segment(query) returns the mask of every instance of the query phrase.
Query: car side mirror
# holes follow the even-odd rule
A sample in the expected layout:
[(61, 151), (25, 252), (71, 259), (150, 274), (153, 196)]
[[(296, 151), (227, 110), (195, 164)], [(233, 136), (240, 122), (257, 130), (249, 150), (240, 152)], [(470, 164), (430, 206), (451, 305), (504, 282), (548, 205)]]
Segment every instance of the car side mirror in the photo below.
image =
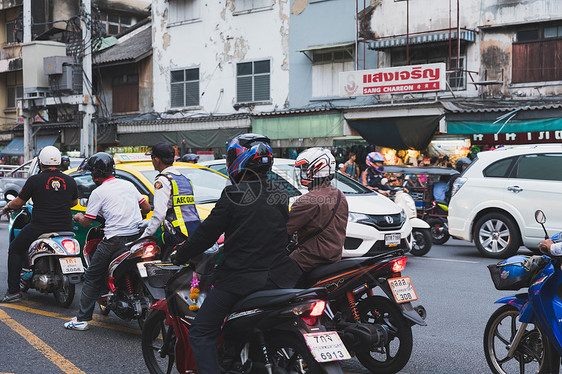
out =
[(87, 207), (88, 202), (88, 198), (82, 198), (80, 199), (79, 200), (79, 204), (84, 207)]

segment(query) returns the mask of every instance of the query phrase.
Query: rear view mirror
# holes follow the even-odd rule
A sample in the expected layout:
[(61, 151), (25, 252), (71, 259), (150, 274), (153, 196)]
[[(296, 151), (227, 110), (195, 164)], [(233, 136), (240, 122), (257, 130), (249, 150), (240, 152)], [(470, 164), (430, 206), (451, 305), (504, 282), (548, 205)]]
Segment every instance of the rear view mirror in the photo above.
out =
[(87, 207), (88, 202), (88, 198), (82, 198), (80, 199), (79, 200), (79, 204), (84, 207)]
[(536, 222), (540, 224), (544, 224), (546, 221), (546, 216), (542, 210), (537, 210), (535, 213), (535, 218)]
[(388, 184), (388, 179), (386, 178), (382, 178), (381, 180), (381, 184), (384, 185)]
[(14, 195), (10, 193), (9, 193), (5, 196), (5, 200), (8, 202), (9, 202), (15, 199), (17, 196)]

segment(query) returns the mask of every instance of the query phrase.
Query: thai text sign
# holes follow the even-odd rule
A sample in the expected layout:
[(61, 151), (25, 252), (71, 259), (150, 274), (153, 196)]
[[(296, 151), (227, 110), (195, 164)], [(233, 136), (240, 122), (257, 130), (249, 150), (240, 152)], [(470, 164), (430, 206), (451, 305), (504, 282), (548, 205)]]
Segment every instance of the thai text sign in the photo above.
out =
[(445, 63), (433, 63), (435, 64), (416, 65), (379, 69), (356, 71), (341, 72), (339, 76), (340, 96), (344, 97), (370, 95), (383, 94), (425, 92), (446, 90), (446, 68)]

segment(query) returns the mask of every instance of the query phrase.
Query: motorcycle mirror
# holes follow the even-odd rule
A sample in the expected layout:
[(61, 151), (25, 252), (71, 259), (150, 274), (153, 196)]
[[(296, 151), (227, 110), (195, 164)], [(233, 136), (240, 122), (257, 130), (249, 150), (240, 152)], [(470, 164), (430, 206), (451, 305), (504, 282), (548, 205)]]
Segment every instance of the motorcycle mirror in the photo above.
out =
[(384, 185), (388, 184), (388, 179), (386, 178), (382, 178), (381, 180), (381, 184)]
[(16, 196), (12, 194), (8, 194), (5, 196), (5, 200), (8, 202), (9, 202), (15, 199), (16, 197)]
[(545, 239), (549, 239), (549, 236), (544, 224), (546, 221), (546, 216), (542, 210), (537, 210), (535, 213), (535, 218), (536, 222), (540, 224), (542, 227), (545, 234)]
[(171, 235), (175, 235), (176, 233), (176, 231), (172, 223), (166, 219), (164, 219), (163, 224), (164, 231)]
[(88, 198), (82, 198), (79, 200), (79, 204), (84, 207), (87, 207), (88, 202)]

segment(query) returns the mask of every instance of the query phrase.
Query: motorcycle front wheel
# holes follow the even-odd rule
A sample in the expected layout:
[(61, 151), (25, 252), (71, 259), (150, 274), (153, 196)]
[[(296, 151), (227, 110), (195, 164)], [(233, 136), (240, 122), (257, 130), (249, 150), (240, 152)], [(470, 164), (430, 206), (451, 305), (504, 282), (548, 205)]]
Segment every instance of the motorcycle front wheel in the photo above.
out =
[(516, 307), (509, 305), (504, 305), (491, 315), (484, 332), (484, 351), (488, 365), (494, 374), (535, 373), (543, 374), (550, 373), (558, 373), (560, 360), (557, 356), (546, 335), (535, 325), (529, 324), (514, 354), (511, 358), (507, 355), (512, 342), (521, 325), (519, 321), (519, 311)]
[(71, 283), (68, 279), (68, 277), (63, 275), (63, 280), (62, 287), (54, 291), (53, 293), (56, 303), (60, 306), (64, 308), (68, 308), (72, 304), (75, 294), (75, 284)]
[[(176, 339), (175, 333), (172, 326), (165, 325), (166, 316), (165, 312), (158, 310), (151, 310), (144, 322), (144, 326), (142, 330), (142, 351), (144, 360), (150, 374), (168, 374), (172, 372), (175, 361), (174, 351)], [(169, 341), (165, 345), (165, 337), (168, 336)]]
[(430, 251), (432, 244), (432, 238), (429, 229), (415, 229), (412, 231), (413, 239), (412, 248), (410, 253), (416, 256), (422, 256), (426, 254)]
[(399, 372), (407, 363), (411, 355), (413, 344), (413, 338), (410, 324), (405, 318), (397, 306), (390, 300), (382, 296), (371, 296), (360, 301), (358, 306), (361, 322), (385, 325), (388, 330), (388, 342), (383, 346), (371, 346), (368, 350), (356, 352), (356, 356), (364, 367), (377, 374), (393, 374)]

